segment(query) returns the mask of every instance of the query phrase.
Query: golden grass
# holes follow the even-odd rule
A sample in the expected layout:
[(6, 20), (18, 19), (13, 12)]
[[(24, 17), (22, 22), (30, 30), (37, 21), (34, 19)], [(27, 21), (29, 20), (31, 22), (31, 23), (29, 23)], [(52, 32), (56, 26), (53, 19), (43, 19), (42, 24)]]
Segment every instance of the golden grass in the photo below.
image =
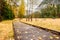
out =
[(36, 20), (34, 18), (32, 22), (30, 21), (26, 21), (26, 19), (22, 19), (21, 21), (27, 23), (34, 25), (38, 25), (37, 26), (49, 29), (53, 30), (58, 31), (60, 32), (60, 19), (57, 18), (57, 19), (45, 18), (41, 18), (39, 19), (40, 18), (36, 19), (38, 21), (34, 21)]
[(6, 20), (8, 21), (4, 21), (0, 22), (0, 40), (13, 40), (13, 31), (12, 24), (12, 20)]

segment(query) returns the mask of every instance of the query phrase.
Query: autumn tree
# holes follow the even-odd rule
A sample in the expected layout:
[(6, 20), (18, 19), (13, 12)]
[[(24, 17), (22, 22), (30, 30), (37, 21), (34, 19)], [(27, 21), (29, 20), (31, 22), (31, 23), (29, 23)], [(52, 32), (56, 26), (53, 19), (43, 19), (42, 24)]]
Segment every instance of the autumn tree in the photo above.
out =
[(21, 18), (23, 18), (25, 13), (25, 5), (24, 0), (21, 0), (21, 3), (19, 7), (19, 15), (17, 15)]

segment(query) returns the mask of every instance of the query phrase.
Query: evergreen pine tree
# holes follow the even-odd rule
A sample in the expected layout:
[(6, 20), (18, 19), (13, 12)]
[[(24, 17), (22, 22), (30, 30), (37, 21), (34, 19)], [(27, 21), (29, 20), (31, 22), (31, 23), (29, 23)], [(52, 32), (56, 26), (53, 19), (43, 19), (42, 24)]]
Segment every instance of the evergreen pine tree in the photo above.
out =
[(3, 18), (4, 19), (13, 19), (14, 17), (14, 15), (12, 11), (9, 7), (9, 5), (7, 5), (7, 3), (3, 0), (2, 1), (2, 5), (1, 3), (2, 7), (2, 10), (1, 8), (2, 12), (1, 15)]

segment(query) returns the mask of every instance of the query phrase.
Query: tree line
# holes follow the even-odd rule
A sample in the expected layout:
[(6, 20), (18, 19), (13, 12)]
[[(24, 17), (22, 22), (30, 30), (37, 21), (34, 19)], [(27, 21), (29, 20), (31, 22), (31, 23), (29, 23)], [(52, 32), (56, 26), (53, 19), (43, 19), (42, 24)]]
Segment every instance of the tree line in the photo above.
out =
[(28, 16), (29, 17), (34, 15), (34, 18), (60, 18), (60, 4), (54, 5), (56, 4), (50, 4), (45, 7), (47, 8), (44, 8), (39, 11), (37, 11), (33, 13)]

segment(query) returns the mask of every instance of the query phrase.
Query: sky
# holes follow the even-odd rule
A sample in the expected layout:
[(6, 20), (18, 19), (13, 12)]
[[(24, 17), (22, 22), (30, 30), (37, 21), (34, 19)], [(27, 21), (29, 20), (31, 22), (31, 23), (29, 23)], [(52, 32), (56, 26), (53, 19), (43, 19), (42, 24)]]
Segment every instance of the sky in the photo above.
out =
[[(27, 11), (31, 13), (32, 12), (34, 12), (38, 10), (36, 9), (43, 0), (30, 0), (32, 1), (28, 0), (24, 0), (25, 4), (25, 10), (29, 10)], [(21, 0), (19, 0), (18, 2), (17, 0), (17, 5), (20, 5), (21, 4)], [(33, 4), (33, 8), (32, 10), (32, 6)], [(15, 1), (16, 0), (14, 0), (14, 1)], [(33, 2), (33, 3), (32, 4), (32, 2)], [(27, 7), (27, 5), (28, 5), (28, 6)]]
[[(33, 0), (33, 11), (36, 11), (36, 9), (38, 6), (43, 0)], [(32, 12), (32, 6), (31, 8), (32, 4), (31, 6), (32, 2), (29, 0), (28, 1), (28, 2), (27, 4), (27, 0), (25, 0), (25, 4), (26, 10), (27, 10), (31, 10)], [(27, 9), (27, 5), (28, 5), (28, 9)]]
[[(31, 8), (32, 4), (31, 6), (32, 2), (33, 1), (33, 11), (36, 11), (37, 6), (44, 0), (32, 0), (32, 1), (28, 0), (24, 0), (25, 4), (25, 8), (26, 10), (31, 10), (32, 12), (32, 6)], [(19, 0), (16, 0), (17, 2), (17, 5), (20, 5), (21, 4), (21, 0), (18, 1)], [(11, 5), (13, 4), (12, 2)], [(28, 2), (27, 3), (27, 1), (28, 1)], [(28, 6), (27, 7), (27, 5), (28, 5)], [(27, 8), (28, 8), (29, 9), (27, 9)], [(14, 0), (14, 1), (15, 1), (15, 0)]]

